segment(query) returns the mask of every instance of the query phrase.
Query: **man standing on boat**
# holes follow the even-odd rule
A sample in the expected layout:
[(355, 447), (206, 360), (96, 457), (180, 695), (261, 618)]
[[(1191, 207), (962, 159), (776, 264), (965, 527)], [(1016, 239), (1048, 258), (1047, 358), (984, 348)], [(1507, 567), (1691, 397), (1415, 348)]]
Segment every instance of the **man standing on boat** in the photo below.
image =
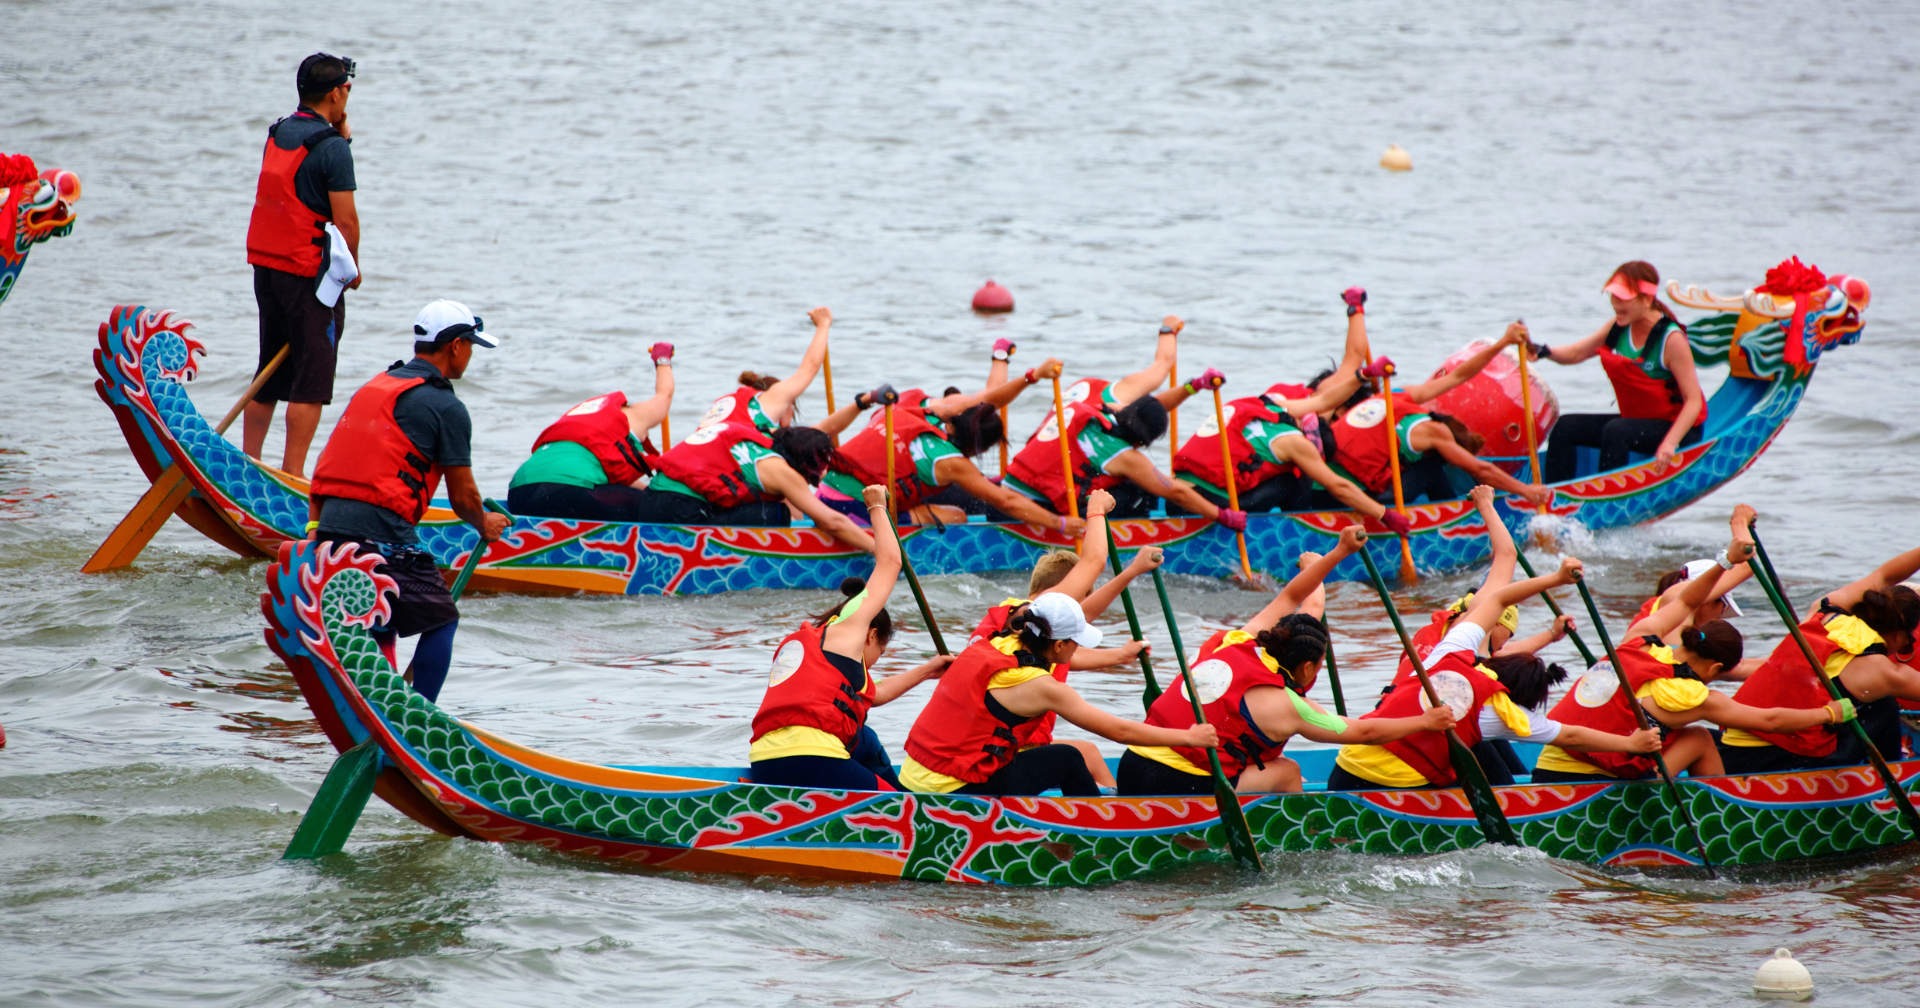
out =
[(319, 458), (310, 490), (309, 537), (318, 542), (351, 543), (382, 557), (377, 569), (394, 578), (399, 591), (388, 623), (373, 632), (392, 662), (395, 638), (422, 634), (409, 671), (414, 690), (435, 701), (450, 665), (458, 612), (433, 554), (419, 545), (416, 527), (444, 476), (453, 511), (479, 531), (483, 543), (498, 540), (509, 522), (504, 515), (485, 511), (471, 471), (471, 419), (450, 383), (464, 374), (476, 346), (491, 348), (481, 320), (456, 301), (440, 300), (425, 306), (416, 318), (414, 358), (373, 378), (354, 395)]
[(318, 52), (302, 61), (296, 79), (301, 105), (269, 129), (246, 243), (259, 313), (259, 369), (264, 369), (284, 346), (288, 355), (244, 410), (243, 445), (246, 455), (259, 460), (278, 402), (288, 402), (282, 470), (300, 476), (324, 406), (331, 402), (337, 349), (344, 325), (344, 288), (358, 288), (359, 224), (355, 202), (356, 186), (346, 109), (355, 70), (354, 62)]

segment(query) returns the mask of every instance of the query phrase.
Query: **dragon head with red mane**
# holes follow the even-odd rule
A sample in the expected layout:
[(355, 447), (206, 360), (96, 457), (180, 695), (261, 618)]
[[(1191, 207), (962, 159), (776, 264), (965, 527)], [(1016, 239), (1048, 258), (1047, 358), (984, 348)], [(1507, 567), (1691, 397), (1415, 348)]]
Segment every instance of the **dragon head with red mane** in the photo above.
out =
[(9, 233), (0, 238), (0, 303), (4, 302), (13, 287), (33, 245), (69, 234), (77, 217), (73, 207), (81, 192), (80, 180), (73, 172), (56, 169), (40, 171), (29, 156), (0, 154), (0, 223)]

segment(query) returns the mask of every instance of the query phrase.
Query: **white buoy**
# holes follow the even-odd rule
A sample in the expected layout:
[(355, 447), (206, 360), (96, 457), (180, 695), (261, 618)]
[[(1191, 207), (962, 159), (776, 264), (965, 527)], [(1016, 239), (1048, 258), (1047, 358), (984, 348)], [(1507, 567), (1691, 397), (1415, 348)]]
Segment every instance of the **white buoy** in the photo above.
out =
[(1794, 959), (1788, 949), (1778, 947), (1771, 958), (1764, 961), (1757, 971), (1753, 983), (1754, 996), (1761, 999), (1804, 1001), (1812, 996), (1814, 984), (1806, 967)]
[(1409, 171), (1412, 167), (1411, 157), (1407, 151), (1396, 144), (1390, 144), (1379, 160), (1380, 166), (1392, 171)]

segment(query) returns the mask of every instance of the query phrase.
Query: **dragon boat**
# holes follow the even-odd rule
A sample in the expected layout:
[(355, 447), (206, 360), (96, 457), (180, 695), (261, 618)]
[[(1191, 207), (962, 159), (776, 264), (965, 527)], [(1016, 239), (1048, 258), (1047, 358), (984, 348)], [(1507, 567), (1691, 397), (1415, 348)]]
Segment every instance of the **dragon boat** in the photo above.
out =
[[(392, 581), (352, 544), (288, 543), (269, 569), (262, 604), (270, 647), (283, 658), (329, 739), (344, 754), (371, 752), (379, 761), (372, 790), (409, 817), (442, 834), (485, 841), (533, 843), (548, 849), (671, 870), (1023, 885), (1085, 885), (1142, 877), (1190, 865), (1229, 859), (1214, 797), (980, 797), (825, 790), (744, 783), (747, 769), (595, 765), (537, 751), (459, 719), (412, 691), (390, 665), (368, 629), (387, 618)], [(1864, 855), (1911, 841), (1899, 811), (1870, 766), (1748, 776), (1679, 779), (1679, 790), (1716, 866), (1735, 866)], [(1459, 791), (1308, 792), (1238, 799), (1261, 852), (1347, 851), (1396, 855), (1435, 854), (1484, 842), (1471, 809)], [(1558, 858), (1606, 866), (1698, 865), (1690, 835), (1663, 787), (1657, 781), (1496, 787), (1496, 797), (1523, 843)], [(1331, 766), (1330, 749), (1292, 753), (1311, 777)], [(1892, 764), (1903, 783), (1920, 777), (1920, 760)]]
[[(1702, 441), (1681, 451), (1664, 470), (1647, 460), (1557, 484), (1550, 513), (1593, 530), (1647, 523), (1671, 514), (1723, 485), (1751, 466), (1792, 416), (1824, 351), (1858, 341), (1869, 293), (1864, 281), (1815, 274), (1817, 283), (1790, 296), (1754, 290), (1732, 299), (1670, 284), (1668, 294), (1681, 304), (1715, 311), (1691, 324), (1688, 337), (1699, 364), (1729, 364), (1730, 375), (1710, 399), (1710, 417)], [(272, 557), (283, 542), (303, 538), (309, 503), (307, 482), (251, 460), (210, 426), (185, 391), (205, 350), (173, 313), (122, 305), (100, 328), (96, 388), (119, 422), (133, 454), (150, 480), (177, 464), (194, 489), (177, 514), (211, 539), (244, 556)], [(706, 527), (519, 517), (481, 557), (473, 585), (494, 590), (547, 590), (637, 594), (701, 594), (751, 588), (824, 588), (867, 570), (868, 558), (818, 528)], [(1027, 568), (1041, 550), (1073, 545), (1063, 534), (1022, 524), (971, 522), (903, 528), (902, 541), (918, 571), (933, 574)], [(1120, 550), (1165, 546), (1168, 571), (1219, 577), (1239, 569), (1234, 534), (1202, 517), (1156, 517), (1112, 522)], [(1417, 502), (1410, 507), (1414, 561), (1423, 570), (1444, 571), (1473, 565), (1491, 554), (1486, 529), (1470, 501)], [(1253, 513), (1246, 529), (1247, 551), (1257, 569), (1284, 570), (1302, 550), (1327, 551), (1353, 514), (1346, 511)], [(425, 513), (418, 534), (452, 576), (479, 541), (441, 499)], [(1500, 500), (1501, 519), (1519, 535), (1536, 515), (1520, 498)], [(1369, 546), (1387, 567), (1396, 566), (1398, 545), (1389, 534)], [(1353, 557), (1336, 569), (1333, 579), (1363, 579), (1364, 567)]]
[(77, 218), (73, 205), (80, 197), (81, 185), (76, 173), (59, 169), (39, 170), (29, 156), (0, 154), (0, 229), (4, 229), (4, 237), (0, 237), (0, 303), (4, 303), (13, 289), (34, 245), (69, 235)]

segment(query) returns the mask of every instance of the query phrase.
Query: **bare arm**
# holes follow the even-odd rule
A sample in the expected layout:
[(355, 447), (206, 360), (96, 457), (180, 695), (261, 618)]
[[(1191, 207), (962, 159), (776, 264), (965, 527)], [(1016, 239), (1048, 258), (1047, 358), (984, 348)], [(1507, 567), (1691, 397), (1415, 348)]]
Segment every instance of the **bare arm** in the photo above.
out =
[(781, 495), (788, 503), (811, 519), (819, 527), (849, 545), (871, 554), (875, 548), (874, 540), (843, 514), (828, 507), (815, 496), (810, 485), (781, 458), (763, 458), (756, 465), (762, 486), (769, 492)]
[(866, 579), (865, 597), (854, 612), (832, 623), (823, 632), (821, 645), (823, 650), (844, 656), (857, 658), (863, 654), (873, 619), (884, 609), (897, 580), (902, 564), (901, 546), (891, 523), (886, 516), (886, 487), (869, 486), (863, 489), (863, 499), (873, 524), (874, 569)]
[(991, 694), (1009, 711), (1017, 715), (1031, 717), (1050, 710), (1073, 724), (1106, 739), (1128, 745), (1213, 747), (1217, 745), (1217, 732), (1213, 726), (1204, 724), (1181, 730), (1157, 727), (1116, 717), (1090, 704), (1069, 686), (1049, 676), (1042, 676), (1014, 686), (991, 690)]
[(1099, 618), (1127, 586), (1138, 576), (1158, 568), (1164, 560), (1164, 552), (1160, 547), (1148, 546), (1140, 549), (1132, 561), (1119, 573), (1089, 593), (1081, 604), (1084, 618), (1090, 622)]
[[(1316, 742), (1335, 744), (1382, 744), (1399, 740), (1420, 731), (1445, 731), (1455, 723), (1451, 711), (1445, 706), (1430, 708), (1420, 716), (1397, 718), (1344, 719), (1345, 727), (1337, 732), (1308, 721), (1301, 716), (1287, 690), (1276, 686), (1254, 686), (1242, 696), (1254, 722), (1269, 739), (1279, 740), (1298, 735)], [(1324, 715), (1325, 710), (1308, 698), (1307, 703)]]
[(644, 439), (648, 436), (649, 431), (669, 415), (675, 391), (674, 371), (669, 363), (663, 361), (655, 365), (655, 393), (653, 397), (640, 403), (630, 403), (622, 408), (633, 436)]
[(1656, 450), (1656, 460), (1662, 467), (1669, 463), (1680, 442), (1697, 422), (1706, 405), (1688, 339), (1677, 327), (1668, 330), (1663, 346), (1663, 363), (1673, 375), (1683, 397), (1682, 408)]
[(1304, 437), (1286, 435), (1273, 440), (1272, 446), (1276, 456), (1294, 464), (1304, 476), (1326, 488), (1337, 500), (1363, 515), (1378, 520), (1386, 514), (1386, 506), (1370, 497), (1354, 483), (1336, 474), (1325, 462), (1323, 458)]
[[(360, 227), (354, 191), (328, 192), (330, 213), (332, 221), (345, 240), (358, 270), (362, 273), (360, 251)], [(357, 275), (348, 285), (348, 289), (358, 289), (361, 284), (361, 276)]]
[(1575, 557), (1562, 557), (1560, 568), (1550, 574), (1515, 582), (1493, 590), (1491, 575), (1486, 586), (1474, 594), (1474, 600), (1463, 617), (1488, 630), (1498, 622), (1498, 618), (1507, 606), (1516, 605), (1550, 588), (1573, 584), (1583, 571), (1583, 563)]
[(1568, 750), (1599, 752), (1650, 753), (1658, 751), (1661, 746), (1660, 734), (1653, 729), (1638, 729), (1630, 735), (1619, 735), (1581, 726), (1563, 724), (1554, 739), (1552, 744)]
[[(1682, 583), (1679, 595), (1670, 604), (1664, 603), (1648, 616), (1629, 627), (1626, 635), (1631, 639), (1649, 635), (1664, 638), (1684, 623), (1694, 610), (1716, 595), (1719, 578), (1702, 576)], [(1726, 553), (1730, 562), (1743, 563), (1753, 550), (1746, 522), (1754, 512), (1750, 506), (1742, 504), (1736, 506), (1730, 524), (1733, 533)]]
[(1511, 639), (1497, 652), (1495, 656), (1506, 656), (1520, 654), (1532, 654), (1561, 639), (1566, 635), (1567, 629), (1574, 626), (1574, 619), (1563, 615), (1555, 617), (1549, 629), (1528, 637)]
[(1077, 601), (1084, 599), (1105, 567), (1107, 558), (1106, 523), (1105, 515), (1115, 505), (1112, 496), (1104, 491), (1094, 491), (1088, 498), (1085, 534), (1078, 545), (1079, 560), (1066, 576), (1050, 591), (1064, 594)]
[(489, 543), (498, 540), (509, 524), (506, 516), (486, 510), (469, 466), (442, 468), (442, 474), (452, 508), (461, 519), (478, 530), (483, 540)]
[(1450, 429), (1436, 421), (1424, 421), (1414, 425), (1409, 434), (1409, 442), (1416, 451), (1438, 451), (1444, 460), (1472, 476), (1482, 484), (1494, 487), (1527, 499), (1537, 505), (1552, 501), (1553, 491), (1545, 486), (1524, 484), (1497, 466), (1474, 455), (1456, 441)]
[(1284, 616), (1293, 612), (1322, 585), (1325, 579), (1342, 560), (1356, 552), (1364, 541), (1364, 531), (1359, 525), (1350, 525), (1341, 531), (1338, 542), (1332, 551), (1311, 561), (1285, 585), (1272, 601), (1240, 628), (1245, 633), (1255, 635), (1274, 626)]
[(1005, 514), (1041, 528), (1061, 530), (1066, 535), (1077, 537), (1085, 534), (1086, 520), (1058, 515), (1023, 495), (991, 481), (969, 460), (955, 456), (939, 459), (935, 467), (936, 478), (942, 481), (942, 485), (955, 485)]
[(1153, 392), (1166, 382), (1169, 373), (1177, 360), (1177, 337), (1184, 324), (1178, 317), (1169, 315), (1163, 320), (1162, 329), (1171, 329), (1171, 332), (1161, 332), (1158, 337), (1153, 363), (1146, 369), (1127, 376), (1114, 383), (1110, 388), (1117, 407), (1123, 407), (1139, 397)]
[[(1568, 365), (1581, 363), (1598, 355), (1607, 334), (1611, 329), (1614, 323), (1610, 320), (1601, 325), (1595, 332), (1581, 339), (1549, 348), (1551, 356), (1547, 359), (1559, 364)], [(1540, 358), (1529, 357), (1535, 361)]]
[(1195, 513), (1211, 519), (1217, 519), (1221, 509), (1200, 495), (1191, 485), (1176, 479), (1171, 479), (1160, 473), (1140, 450), (1134, 449), (1120, 453), (1106, 467), (1106, 472), (1111, 475), (1121, 476), (1151, 493), (1175, 502)]
[(1920, 568), (1920, 549), (1914, 549), (1901, 554), (1889, 560), (1867, 576), (1828, 594), (1829, 601), (1840, 608), (1849, 609), (1860, 601), (1866, 591), (1886, 591), (1894, 586), (1912, 578)]
[[(927, 411), (945, 419), (950, 418), (977, 404), (984, 402), (996, 408), (1004, 407), (1016, 400), (1021, 393), (1031, 386), (1022, 376), (996, 383), (983, 392), (951, 395), (928, 401)], [(1061, 377), (1064, 363), (1054, 358), (1049, 358), (1034, 370), (1035, 381)], [(1004, 370), (1005, 363), (996, 360), (995, 364)]]
[(1482, 371), (1496, 355), (1507, 347), (1525, 342), (1527, 331), (1523, 323), (1516, 322), (1510, 324), (1501, 338), (1474, 354), (1450, 372), (1404, 390), (1415, 402), (1425, 403), (1464, 383)]
[(1809, 709), (1786, 708), (1756, 708), (1739, 703), (1723, 693), (1708, 691), (1706, 700), (1698, 706), (1686, 711), (1667, 711), (1649, 697), (1641, 699), (1642, 706), (1654, 717), (1670, 727), (1679, 727), (1700, 720), (1707, 720), (1723, 728), (1786, 733), (1830, 723), (1839, 712), (1833, 703)]
[(928, 661), (906, 672), (897, 674), (876, 682), (873, 704), (877, 706), (891, 702), (926, 680), (940, 678), (957, 655), (936, 655)]
[(1143, 641), (1130, 641), (1122, 646), (1109, 648), (1078, 648), (1068, 664), (1071, 671), (1080, 671), (1101, 669), (1134, 662), (1142, 652), (1150, 653), (1150, 645)]
[(811, 426), (831, 436), (840, 434), (848, 428), (866, 408), (858, 405), (859, 396), (857, 395), (849, 399), (847, 404)]
[(831, 310), (821, 307), (809, 312), (809, 318), (816, 324), (816, 330), (800, 364), (790, 377), (777, 383), (759, 394), (762, 411), (770, 418), (786, 418), (795, 401), (804, 392), (820, 369), (827, 355), (829, 334), (832, 321)]

